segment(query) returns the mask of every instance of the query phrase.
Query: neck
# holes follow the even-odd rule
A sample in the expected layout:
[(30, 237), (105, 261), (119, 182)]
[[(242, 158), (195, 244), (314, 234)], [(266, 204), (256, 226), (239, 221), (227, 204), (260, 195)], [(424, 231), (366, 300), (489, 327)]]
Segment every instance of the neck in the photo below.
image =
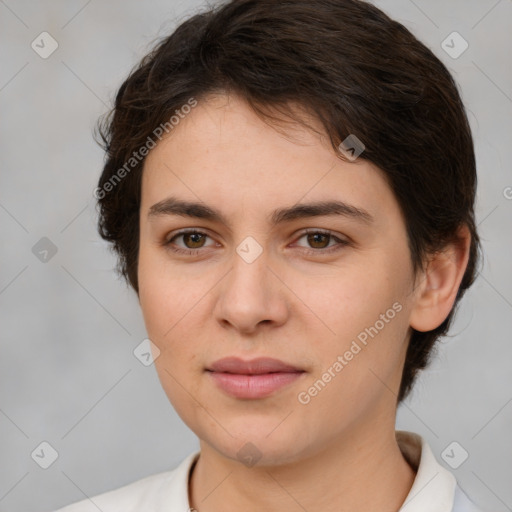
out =
[(233, 510), (280, 512), (293, 509), (318, 510), (325, 512), (353, 512), (373, 509), (383, 512), (397, 512), (404, 502), (415, 478), (415, 471), (404, 458), (396, 442), (394, 423), (384, 430), (381, 424), (377, 430), (373, 423), (364, 428), (359, 425), (350, 432), (328, 444), (312, 455), (285, 465), (260, 466), (246, 467), (238, 461), (225, 457), (209, 445), (201, 441), (201, 454), (190, 477), (189, 496), (190, 506), (198, 512), (225, 512)]

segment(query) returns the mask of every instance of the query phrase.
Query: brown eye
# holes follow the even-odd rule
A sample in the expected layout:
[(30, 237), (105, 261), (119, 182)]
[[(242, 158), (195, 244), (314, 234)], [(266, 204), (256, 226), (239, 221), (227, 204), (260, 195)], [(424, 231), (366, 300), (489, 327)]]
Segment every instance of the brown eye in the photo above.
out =
[(181, 235), (186, 247), (192, 249), (203, 247), (206, 235), (196, 232), (186, 233)]
[(206, 239), (212, 238), (205, 233), (195, 230), (189, 230), (187, 231), (182, 231), (177, 233), (169, 239), (163, 242), (164, 246), (176, 253), (191, 255), (198, 255), (202, 252), (201, 249), (211, 247), (215, 245), (215, 243), (206, 246)]
[(340, 238), (329, 232), (314, 230), (308, 230), (297, 240), (306, 239), (307, 246), (297, 244), (304, 249), (301, 249), (306, 253), (314, 255), (319, 255), (326, 254), (340, 250), (351, 244), (349, 241)]
[(321, 233), (312, 233), (306, 235), (307, 237), (308, 243), (314, 248), (324, 248), (328, 246), (331, 237), (329, 234)]

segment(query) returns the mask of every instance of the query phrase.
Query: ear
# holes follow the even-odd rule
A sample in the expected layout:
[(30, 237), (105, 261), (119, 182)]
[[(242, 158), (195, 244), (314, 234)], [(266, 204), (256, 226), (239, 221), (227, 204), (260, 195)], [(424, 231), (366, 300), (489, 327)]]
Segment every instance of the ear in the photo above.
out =
[(454, 240), (440, 251), (430, 255), (426, 269), (418, 275), (415, 292), (415, 299), (410, 318), (410, 326), (417, 331), (425, 332), (435, 329), (446, 319), (453, 307), (458, 290), (468, 263), (471, 238), (470, 232), (466, 225), (462, 225), (459, 229)]

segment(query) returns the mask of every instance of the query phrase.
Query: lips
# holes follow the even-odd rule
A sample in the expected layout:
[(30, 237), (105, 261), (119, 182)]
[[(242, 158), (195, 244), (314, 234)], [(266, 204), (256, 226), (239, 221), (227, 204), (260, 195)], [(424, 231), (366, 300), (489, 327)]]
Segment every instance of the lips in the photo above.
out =
[(273, 358), (258, 358), (247, 361), (234, 357), (228, 357), (217, 361), (206, 369), (210, 378), (223, 392), (238, 399), (263, 399), (290, 385), (303, 377), (306, 371)]
[(304, 370), (276, 359), (263, 357), (245, 361), (236, 357), (226, 357), (215, 362), (207, 368), (207, 371), (245, 375), (257, 375), (273, 373), (292, 373), (303, 372)]

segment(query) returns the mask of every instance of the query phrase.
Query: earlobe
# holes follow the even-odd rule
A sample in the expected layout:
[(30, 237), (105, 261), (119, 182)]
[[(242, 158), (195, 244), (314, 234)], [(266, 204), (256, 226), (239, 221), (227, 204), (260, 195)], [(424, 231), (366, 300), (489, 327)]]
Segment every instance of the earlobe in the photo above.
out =
[(425, 271), (418, 277), (419, 281), (415, 293), (416, 297), (410, 318), (410, 326), (417, 331), (425, 332), (435, 329), (446, 319), (453, 307), (459, 287), (468, 263), (471, 238), (469, 230), (465, 225), (458, 230), (457, 237), (442, 250), (431, 255)]

